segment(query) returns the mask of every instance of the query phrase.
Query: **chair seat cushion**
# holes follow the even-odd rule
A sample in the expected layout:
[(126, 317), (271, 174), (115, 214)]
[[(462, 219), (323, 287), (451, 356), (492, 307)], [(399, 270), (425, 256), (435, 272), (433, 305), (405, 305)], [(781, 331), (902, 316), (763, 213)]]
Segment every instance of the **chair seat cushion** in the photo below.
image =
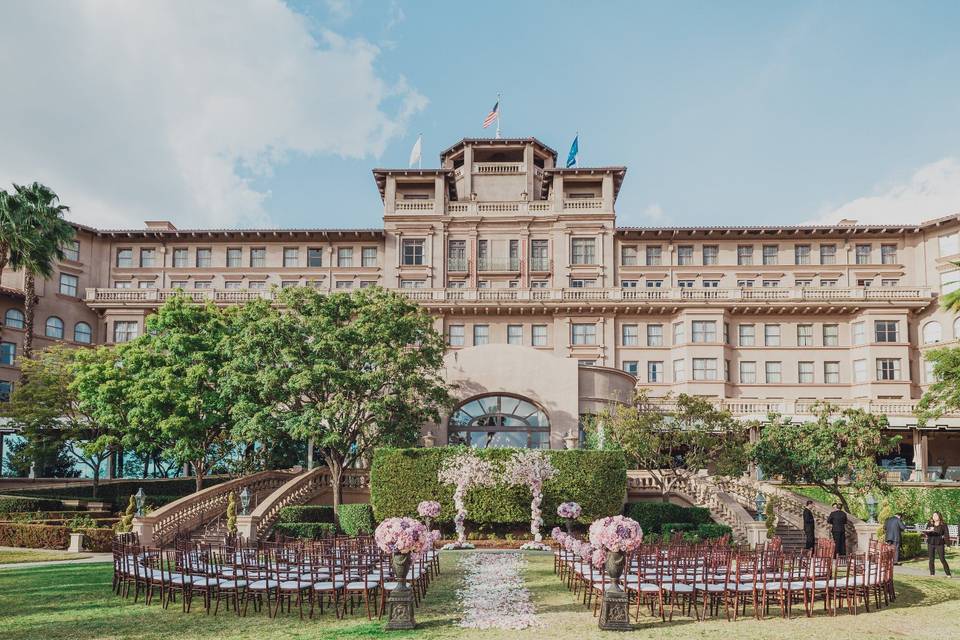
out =
[(688, 593), (693, 591), (694, 589), (693, 585), (685, 583), (665, 583), (663, 586), (664, 590), (673, 591), (680, 593)]
[(306, 589), (311, 587), (313, 583), (308, 580), (285, 580), (280, 583), (281, 590), (291, 590)]
[(236, 589), (246, 587), (248, 583), (246, 580), (221, 580), (219, 583), (219, 587), (222, 589)]
[(337, 580), (335, 581), (324, 581), (318, 582), (313, 585), (313, 589), (321, 591), (326, 590), (340, 589), (344, 587), (345, 583), (341, 580)]

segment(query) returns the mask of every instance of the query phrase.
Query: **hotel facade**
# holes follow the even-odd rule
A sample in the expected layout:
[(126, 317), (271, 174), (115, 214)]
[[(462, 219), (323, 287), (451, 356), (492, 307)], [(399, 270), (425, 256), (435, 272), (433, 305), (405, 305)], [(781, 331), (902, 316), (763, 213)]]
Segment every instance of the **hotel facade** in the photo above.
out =
[[(464, 139), (442, 152), (439, 169), (375, 169), (372, 173), (384, 204), (382, 229), (178, 229), (168, 222), (149, 221), (142, 229), (104, 230), (77, 225), (76, 241), (51, 278), (37, 284), (36, 348), (60, 342), (79, 347), (128, 341), (143, 332), (144, 318), (178, 288), (194, 298), (226, 305), (274, 295), (275, 288), (303, 285), (336, 292), (374, 285), (400, 291), (430, 311), (449, 345), (444, 374), (455, 387), (461, 403), (438, 424), (423, 426), (425, 443), (563, 448), (577, 445), (581, 417), (610, 402), (628, 400), (638, 385), (656, 396), (681, 392), (709, 397), (739, 416), (764, 418), (770, 410), (804, 419), (817, 398), (885, 414), (904, 441), (887, 463), (917, 479), (960, 476), (960, 420), (947, 416), (920, 430), (912, 411), (932, 377), (924, 352), (960, 341), (960, 322), (938, 307), (938, 298), (960, 282), (960, 216), (902, 225), (862, 225), (850, 220), (827, 226), (617, 227), (616, 200), (627, 169), (619, 166), (559, 168), (555, 151), (535, 138), (510, 139)], [(19, 376), (16, 364), (23, 338), (23, 274), (4, 270), (1, 291), (0, 401), (6, 398)]]

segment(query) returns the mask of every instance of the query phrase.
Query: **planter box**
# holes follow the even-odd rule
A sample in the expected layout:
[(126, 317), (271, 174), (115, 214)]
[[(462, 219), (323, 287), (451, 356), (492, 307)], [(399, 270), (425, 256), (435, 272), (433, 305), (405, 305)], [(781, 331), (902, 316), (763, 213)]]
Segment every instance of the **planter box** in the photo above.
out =
[(84, 533), (70, 533), (70, 542), (67, 551), (74, 553), (79, 553), (83, 551)]

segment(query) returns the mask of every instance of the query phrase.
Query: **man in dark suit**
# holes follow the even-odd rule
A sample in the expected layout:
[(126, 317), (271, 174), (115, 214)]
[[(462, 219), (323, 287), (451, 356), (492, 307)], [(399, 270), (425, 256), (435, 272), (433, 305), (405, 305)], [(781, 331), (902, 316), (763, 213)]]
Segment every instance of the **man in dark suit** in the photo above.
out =
[(813, 504), (813, 500), (807, 500), (802, 513), (803, 523), (803, 527), (805, 539), (805, 550), (813, 550), (815, 546), (815, 522), (811, 507)]
[(827, 521), (831, 526), (831, 532), (835, 545), (835, 556), (846, 556), (846, 533), (845, 529), (848, 519), (846, 513), (843, 511), (840, 502), (834, 505), (834, 511), (828, 516)]
[(902, 514), (896, 513), (887, 518), (884, 524), (884, 530), (886, 543), (894, 546), (895, 552), (895, 564), (900, 566), (899, 556), (902, 533), (907, 529), (902, 520)]

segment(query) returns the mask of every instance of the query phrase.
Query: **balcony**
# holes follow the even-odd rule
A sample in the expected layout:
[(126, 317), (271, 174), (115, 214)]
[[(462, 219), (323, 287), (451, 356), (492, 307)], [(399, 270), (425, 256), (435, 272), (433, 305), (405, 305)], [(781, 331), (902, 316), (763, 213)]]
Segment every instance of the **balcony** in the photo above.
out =
[(520, 262), (519, 258), (502, 258), (480, 257), (477, 261), (478, 271), (485, 272), (518, 272), (520, 269)]
[(469, 267), (469, 261), (465, 258), (456, 258), (450, 257), (447, 262), (447, 271), (453, 273), (464, 273), (468, 271)]
[(504, 202), (471, 202), (449, 202), (446, 207), (446, 213), (453, 215), (525, 215), (550, 212), (552, 208), (552, 203), (548, 201), (538, 201), (528, 202), (524, 201)]
[(537, 273), (547, 273), (552, 271), (552, 261), (547, 258), (541, 258), (535, 257), (530, 260), (530, 271)]
[(594, 198), (565, 198), (563, 201), (563, 205), (564, 211), (580, 211), (584, 210), (595, 211), (603, 210), (603, 199), (599, 197)]
[(434, 200), (430, 199), (400, 199), (395, 202), (395, 211), (400, 212), (434, 212)]
[(525, 173), (525, 166), (523, 162), (475, 162), (473, 165), (473, 173), (483, 175), (501, 175), (520, 174)]

